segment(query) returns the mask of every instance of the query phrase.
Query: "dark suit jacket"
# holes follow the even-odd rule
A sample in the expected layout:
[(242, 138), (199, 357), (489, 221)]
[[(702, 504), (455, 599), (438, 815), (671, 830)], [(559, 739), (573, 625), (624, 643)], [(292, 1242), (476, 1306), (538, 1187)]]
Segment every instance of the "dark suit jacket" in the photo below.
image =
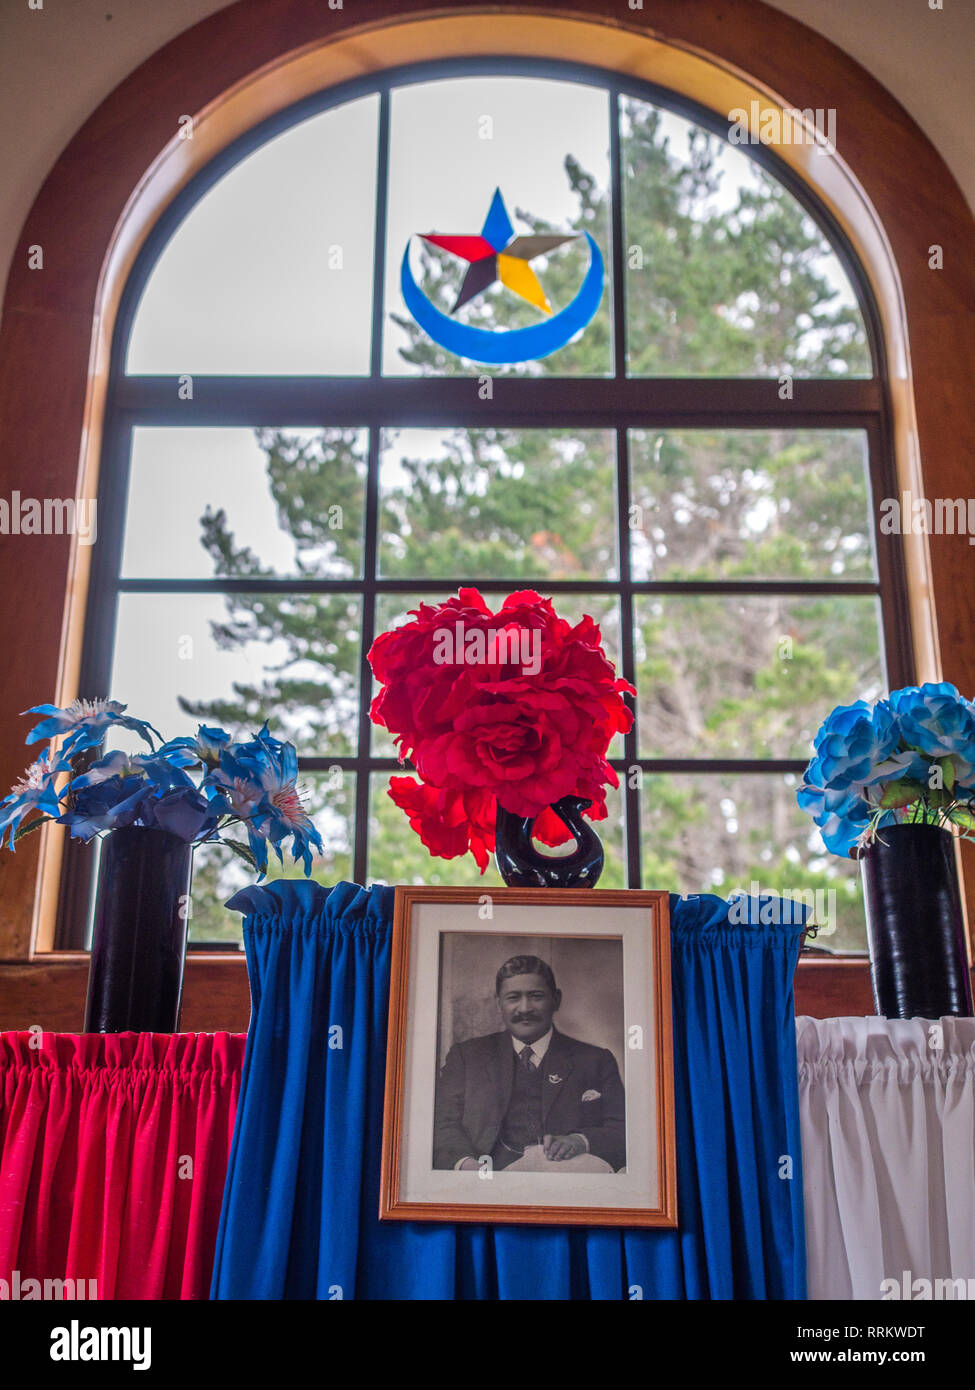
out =
[[(490, 1154), (495, 1145), (509, 1102), (513, 1080), (513, 1036), (505, 1030), (452, 1045), (440, 1074), (436, 1092), (434, 1134), (434, 1169), (452, 1169), (462, 1157)], [(556, 1135), (580, 1133), (586, 1136), (590, 1152), (608, 1162), (616, 1171), (626, 1163), (624, 1089), (613, 1053), (554, 1031), (541, 1066), (543, 1077), (543, 1116), (545, 1133)], [(598, 1098), (582, 1100), (588, 1091), (598, 1092)]]

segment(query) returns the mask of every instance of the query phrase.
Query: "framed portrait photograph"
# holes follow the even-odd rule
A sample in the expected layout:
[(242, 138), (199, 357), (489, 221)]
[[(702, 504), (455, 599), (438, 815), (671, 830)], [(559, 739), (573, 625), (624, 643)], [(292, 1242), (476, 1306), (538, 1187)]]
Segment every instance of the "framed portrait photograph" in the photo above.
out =
[(677, 1221), (671, 1010), (669, 897), (666, 892), (594, 889), (397, 887), (395, 905), (380, 1207), (381, 1219), (674, 1227)]

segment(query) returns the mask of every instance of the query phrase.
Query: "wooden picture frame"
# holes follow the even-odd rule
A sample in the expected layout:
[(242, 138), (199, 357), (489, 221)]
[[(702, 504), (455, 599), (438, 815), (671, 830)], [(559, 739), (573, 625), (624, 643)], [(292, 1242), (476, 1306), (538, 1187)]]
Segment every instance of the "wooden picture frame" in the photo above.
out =
[(527, 888), (396, 887), (394, 918), (379, 1219), (675, 1228), (677, 1216), (670, 959), (669, 894), (659, 891)]

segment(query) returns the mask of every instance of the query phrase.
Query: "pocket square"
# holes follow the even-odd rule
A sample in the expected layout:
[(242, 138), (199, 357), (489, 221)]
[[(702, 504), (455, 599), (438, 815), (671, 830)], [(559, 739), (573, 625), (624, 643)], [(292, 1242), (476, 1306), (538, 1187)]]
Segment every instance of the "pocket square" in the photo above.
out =
[(598, 1090), (589, 1089), (583, 1093), (581, 1100), (583, 1103), (597, 1100), (601, 1098), (601, 1094)]

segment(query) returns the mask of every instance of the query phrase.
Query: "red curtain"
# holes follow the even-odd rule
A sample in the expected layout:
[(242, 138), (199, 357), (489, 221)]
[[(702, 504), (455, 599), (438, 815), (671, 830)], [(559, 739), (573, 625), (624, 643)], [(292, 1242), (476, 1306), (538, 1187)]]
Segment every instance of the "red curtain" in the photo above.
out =
[(27, 1280), (86, 1280), (86, 1295), (103, 1299), (207, 1299), (246, 1036), (227, 1034), (150, 1034), (78, 1035), (0, 1032), (0, 1281), (0, 1294), (23, 1298), (33, 1295)]

